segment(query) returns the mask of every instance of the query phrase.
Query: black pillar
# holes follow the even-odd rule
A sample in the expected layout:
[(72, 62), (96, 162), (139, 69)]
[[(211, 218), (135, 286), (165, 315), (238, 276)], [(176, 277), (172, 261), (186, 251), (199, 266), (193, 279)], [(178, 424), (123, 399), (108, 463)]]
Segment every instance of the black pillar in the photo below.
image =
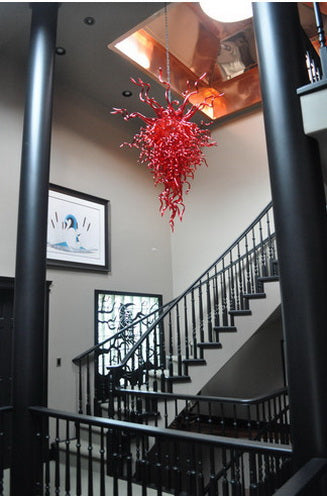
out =
[(261, 83), (272, 194), (276, 227), (282, 301), (282, 311), (286, 343), (293, 443), (296, 465), (300, 466), (310, 458), (327, 456), (327, 337), (326, 315), (327, 289), (327, 257), (326, 212), (320, 161), (316, 142), (304, 135), (299, 98), (295, 89), (307, 82), (306, 70), (296, 3), (259, 2), (253, 4)]
[(43, 3), (36, 4), (32, 5), (32, 19), (23, 136), (17, 240), (14, 316), (13, 391), (13, 431), (11, 485), (11, 496), (33, 496), (41, 494), (42, 466), (38, 458), (39, 446), (34, 424), (28, 409), (32, 405), (44, 405), (45, 375), (44, 377), (45, 302), (47, 214), (52, 106), (52, 94), (57, 15), (57, 4)]

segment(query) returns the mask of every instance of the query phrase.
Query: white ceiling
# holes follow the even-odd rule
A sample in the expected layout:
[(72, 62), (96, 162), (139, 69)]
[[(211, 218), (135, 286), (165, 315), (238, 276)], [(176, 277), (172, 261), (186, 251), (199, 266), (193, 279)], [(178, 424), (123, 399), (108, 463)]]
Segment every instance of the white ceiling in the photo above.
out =
[[(139, 111), (146, 114), (148, 110), (139, 100), (137, 88), (130, 82), (130, 77), (140, 77), (148, 81), (149, 77), (140, 72), (135, 66), (107, 48), (108, 44), (165, 6), (163, 2), (62, 2), (59, 7), (58, 16), (57, 45), (65, 48), (66, 54), (62, 56), (56, 55), (55, 76), (55, 84), (70, 86), (73, 90), (97, 101), (103, 108), (109, 118), (116, 119), (120, 118), (109, 114), (112, 107), (127, 107), (129, 111)], [(0, 50), (17, 59), (17, 63), (25, 69), (27, 56), (31, 14), (30, 3), (0, 2)], [(151, 80), (151, 94), (161, 100), (164, 91), (156, 82)], [(139, 128), (141, 122), (136, 119), (125, 124), (130, 128)], [(122, 97), (122, 91), (129, 89), (134, 93), (130, 98)], [(87, 17), (93, 17), (96, 22), (92, 25), (88, 25), (83, 21)]]

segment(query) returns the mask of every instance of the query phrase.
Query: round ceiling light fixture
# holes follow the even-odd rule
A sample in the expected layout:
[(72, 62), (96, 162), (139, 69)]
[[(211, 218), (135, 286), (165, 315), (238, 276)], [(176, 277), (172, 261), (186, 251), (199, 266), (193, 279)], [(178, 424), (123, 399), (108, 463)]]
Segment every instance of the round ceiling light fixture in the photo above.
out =
[(91, 25), (95, 24), (95, 19), (93, 17), (89, 16), (85, 18), (84, 17), (84, 22), (85, 24), (90, 26)]
[(204, 13), (215, 20), (221, 22), (225, 23), (230, 22), (235, 22), (240, 21), (252, 17), (252, 5), (250, 1), (244, 0), (236, 0), (232, 2), (224, 1), (212, 2), (212, 0), (200, 0), (200, 6)]

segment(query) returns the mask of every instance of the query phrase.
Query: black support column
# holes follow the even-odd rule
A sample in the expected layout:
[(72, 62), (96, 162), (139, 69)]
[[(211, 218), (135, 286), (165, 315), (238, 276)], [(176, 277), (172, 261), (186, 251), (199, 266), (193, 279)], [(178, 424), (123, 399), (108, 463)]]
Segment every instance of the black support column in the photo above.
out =
[(33, 496), (43, 494), (41, 489), (42, 475), (39, 454), (39, 442), (36, 436), (34, 423), (28, 410), (28, 406), (45, 404), (44, 366), (45, 300), (47, 217), (52, 104), (53, 74), (58, 4), (52, 3), (36, 3), (31, 5), (32, 13), (29, 60), (24, 121), (17, 240), (14, 317), (13, 396), (13, 435), (11, 481), (11, 496)]
[(327, 457), (327, 257), (326, 212), (320, 161), (316, 143), (304, 135), (299, 98), (296, 94), (296, 88), (307, 83), (306, 70), (296, 3), (260, 2), (254, 4), (254, 18), (259, 60), (267, 144), (278, 247), (283, 318), (286, 342), (293, 442), (296, 465), (300, 466), (312, 457)]

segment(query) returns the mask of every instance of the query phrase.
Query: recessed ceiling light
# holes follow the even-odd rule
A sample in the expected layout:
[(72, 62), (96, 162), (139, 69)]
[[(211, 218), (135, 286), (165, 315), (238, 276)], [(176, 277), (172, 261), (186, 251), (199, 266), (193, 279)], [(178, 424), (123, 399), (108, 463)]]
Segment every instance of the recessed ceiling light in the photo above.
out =
[(128, 90), (124, 90), (122, 93), (122, 94), (124, 97), (128, 97), (132, 96), (132, 91)]
[(66, 51), (65, 48), (58, 46), (55, 51), (57, 55), (65, 55)]
[(84, 23), (88, 25), (91, 25), (95, 24), (95, 19), (93, 17), (89, 16), (84, 19)]

